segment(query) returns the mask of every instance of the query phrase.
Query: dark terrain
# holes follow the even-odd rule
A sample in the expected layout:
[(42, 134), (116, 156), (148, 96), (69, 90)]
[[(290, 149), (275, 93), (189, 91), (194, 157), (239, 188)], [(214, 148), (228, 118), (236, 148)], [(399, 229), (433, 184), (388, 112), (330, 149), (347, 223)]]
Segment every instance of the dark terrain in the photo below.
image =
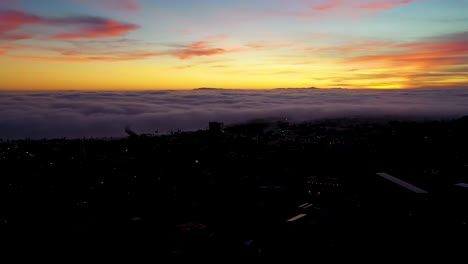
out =
[[(255, 122), (227, 127), (213, 126), (211, 130), (192, 132), (176, 132), (170, 135), (139, 135), (128, 130), (130, 137), (118, 139), (65, 139), (0, 141), (0, 228), (14, 234), (37, 235), (36, 239), (19, 242), (18, 246), (40, 240), (45, 236), (59, 236), (65, 239), (76, 237), (87, 238), (86, 246), (98, 246), (105, 241), (116, 244), (120, 247), (150, 254), (156, 259), (162, 257), (225, 257), (264, 258), (282, 256), (310, 256), (333, 257), (349, 250), (356, 254), (392, 250), (438, 249), (448, 247), (457, 252), (467, 246), (463, 228), (468, 222), (468, 188), (455, 184), (468, 183), (468, 121), (467, 117), (452, 121), (391, 122), (344, 119), (295, 124), (284, 122)], [(422, 195), (375, 175), (384, 172), (427, 191)], [(306, 216), (295, 221), (286, 221), (301, 213)]]

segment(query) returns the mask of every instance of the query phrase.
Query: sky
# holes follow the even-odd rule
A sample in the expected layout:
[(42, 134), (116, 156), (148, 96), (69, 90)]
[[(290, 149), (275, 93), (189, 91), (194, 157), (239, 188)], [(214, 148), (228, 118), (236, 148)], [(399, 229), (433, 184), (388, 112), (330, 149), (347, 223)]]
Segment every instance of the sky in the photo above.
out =
[(468, 0), (220, 0), (0, 0), (0, 90), (161, 90), (206, 87), (248, 89), (265, 89), (282, 87), (359, 88), (411, 88), (468, 87)]

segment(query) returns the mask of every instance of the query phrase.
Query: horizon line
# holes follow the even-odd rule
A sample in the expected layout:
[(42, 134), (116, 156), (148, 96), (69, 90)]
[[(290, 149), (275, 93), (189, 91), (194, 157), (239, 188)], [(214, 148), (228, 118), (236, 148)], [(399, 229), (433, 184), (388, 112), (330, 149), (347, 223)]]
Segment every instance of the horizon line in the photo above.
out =
[(165, 88), (131, 89), (121, 89), (117, 88), (111, 89), (110, 88), (96, 89), (87, 88), (81, 89), (0, 89), (0, 92), (137, 92), (160, 91), (188, 91), (209, 90), (244, 91), (254, 91), (289, 90), (377, 90), (423, 90), (431, 90), (438, 89), (436, 90), (453, 89), (468, 89), (468, 86), (443, 87), (437, 86), (430, 86), (426, 87), (420, 87), (398, 88), (379, 88), (369, 87), (357, 88), (335, 87), (326, 88), (318, 87), (288, 87), (266, 88), (226, 88), (208, 87), (186, 88), (172, 88), (165, 89)]

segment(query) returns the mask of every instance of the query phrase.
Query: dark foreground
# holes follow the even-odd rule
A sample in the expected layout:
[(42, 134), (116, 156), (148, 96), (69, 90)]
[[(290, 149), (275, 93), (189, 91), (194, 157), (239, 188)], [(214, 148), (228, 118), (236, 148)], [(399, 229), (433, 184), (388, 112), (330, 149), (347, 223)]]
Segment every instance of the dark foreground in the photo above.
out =
[[(17, 239), (9, 245), (15, 247), (43, 245), (48, 237), (56, 240), (52, 243), (67, 248), (67, 241), (79, 238), (80, 247), (100, 251), (103, 245), (114, 245), (113, 256), (127, 252), (142, 253), (154, 259), (195, 257), (208, 258), (222, 258), (319, 257), (334, 258), (345, 252), (366, 256), (369, 252), (393, 253), (406, 251), (450, 249), (453, 254), (463, 252), (467, 243), (465, 228), (468, 222), (468, 176), (468, 118), (439, 122), (374, 122), (358, 120), (331, 120), (313, 123), (291, 124), (284, 122), (259, 122), (226, 128), (213, 126), (212, 130), (159, 136), (133, 134), (125, 139), (36, 140), (0, 141), (0, 207), (0, 227)], [(404, 181), (406, 185), (393, 182), (377, 174), (382, 172)], [(71, 245), (68, 250), (79, 251)]]

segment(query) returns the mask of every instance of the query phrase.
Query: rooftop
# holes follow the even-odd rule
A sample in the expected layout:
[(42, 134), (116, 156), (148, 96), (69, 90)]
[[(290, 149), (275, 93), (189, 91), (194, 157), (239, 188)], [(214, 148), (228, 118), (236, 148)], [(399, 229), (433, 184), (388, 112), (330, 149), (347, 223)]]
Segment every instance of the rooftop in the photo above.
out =
[(300, 219), (305, 217), (306, 216), (308, 215), (306, 214), (300, 214), (296, 216), (287, 220), (287, 222), (294, 222)]
[(468, 188), (468, 184), (466, 183), (459, 183), (457, 184), (454, 185), (460, 187), (464, 188)]
[(428, 193), (427, 191), (413, 185), (402, 180), (392, 176), (386, 173), (377, 173), (377, 175), (383, 178), (401, 186), (415, 193), (420, 193), (420, 194), (424, 193)]

